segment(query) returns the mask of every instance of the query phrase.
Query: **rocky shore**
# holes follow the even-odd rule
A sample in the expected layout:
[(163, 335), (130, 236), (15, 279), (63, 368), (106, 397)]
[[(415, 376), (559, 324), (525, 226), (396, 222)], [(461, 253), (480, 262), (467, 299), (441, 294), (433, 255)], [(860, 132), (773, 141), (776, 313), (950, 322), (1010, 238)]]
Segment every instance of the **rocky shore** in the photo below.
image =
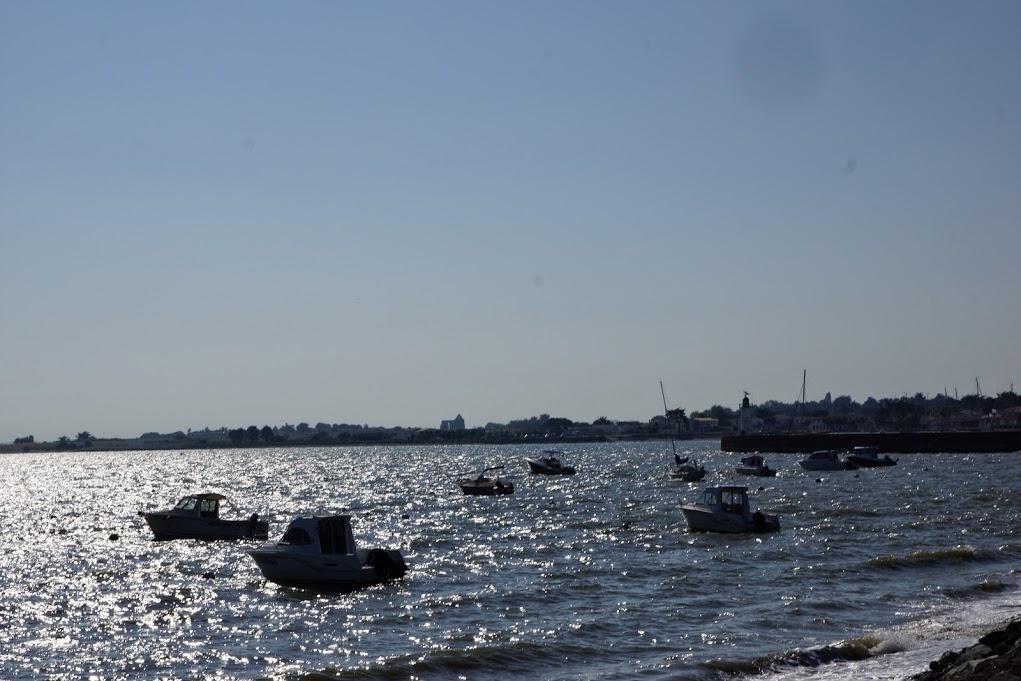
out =
[(1021, 618), (1010, 621), (1005, 627), (985, 635), (974, 645), (955, 652), (947, 652), (940, 659), (930, 663), (930, 669), (912, 677), (911, 681), (1021, 681)]

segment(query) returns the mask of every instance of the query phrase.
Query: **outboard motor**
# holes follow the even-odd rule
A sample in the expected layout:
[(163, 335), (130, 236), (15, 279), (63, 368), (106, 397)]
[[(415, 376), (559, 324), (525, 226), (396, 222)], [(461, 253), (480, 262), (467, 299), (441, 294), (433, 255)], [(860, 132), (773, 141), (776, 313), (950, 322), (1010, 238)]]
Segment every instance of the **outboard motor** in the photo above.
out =
[(384, 549), (377, 548), (370, 551), (367, 557), (366, 564), (372, 567), (383, 577), (387, 579), (392, 579), (401, 577), (405, 575), (407, 571), (407, 567), (403, 560), (398, 562), (393, 559), (389, 552)]

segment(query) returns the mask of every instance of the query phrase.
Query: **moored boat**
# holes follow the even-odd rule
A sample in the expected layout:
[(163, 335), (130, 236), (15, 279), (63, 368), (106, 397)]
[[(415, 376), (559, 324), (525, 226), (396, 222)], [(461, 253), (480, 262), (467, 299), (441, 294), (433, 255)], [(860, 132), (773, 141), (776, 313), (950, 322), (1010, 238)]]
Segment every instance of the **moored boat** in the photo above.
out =
[(457, 484), (465, 495), (503, 495), (512, 494), (514, 490), (514, 486), (512, 482), (507, 482), (503, 481), (498, 477), (490, 478), (485, 475), (490, 471), (502, 470), (505, 467), (501, 465), (484, 469), (476, 478), (465, 478), (458, 480)]
[(669, 427), (671, 445), (675, 464), (672, 469), (668, 469), (667, 474), (670, 478), (683, 480), (687, 482), (696, 482), (702, 480), (705, 476), (706, 472), (703, 466), (689, 457), (680, 457), (677, 452), (671, 420), (675, 420), (680, 428), (680, 423), (686, 419), (683, 408), (672, 412), (668, 408), (662, 381), (660, 381), (661, 393), (664, 409), (664, 416)]
[(845, 459), (840, 459), (840, 452), (833, 450), (820, 450), (814, 452), (807, 458), (799, 461), (799, 465), (805, 470), (818, 471), (847, 470), (853, 470), (858, 467)]
[(212, 540), (263, 539), (268, 538), (268, 521), (260, 520), (258, 514), (253, 514), (246, 518), (224, 518), (220, 516), (221, 502), (227, 501), (226, 497), (217, 493), (200, 493), (183, 497), (172, 509), (163, 511), (140, 512), (153, 533), (156, 540), (189, 539)]
[(744, 533), (763, 533), (780, 531), (780, 521), (778, 516), (751, 510), (746, 486), (714, 486), (705, 489), (694, 503), (684, 504), (681, 508), (689, 528), (693, 532)]
[(701, 480), (705, 477), (706, 473), (704, 466), (689, 457), (682, 458), (676, 454), (674, 454), (675, 466), (671, 469), (667, 473), (670, 478), (683, 480), (687, 482), (696, 482)]
[(400, 550), (393, 549), (362, 549), (357, 547), (351, 528), (351, 517), (346, 515), (298, 517), (290, 522), (279, 542), (248, 551), (266, 579), (283, 586), (327, 593), (352, 591), (404, 576), (408, 569)]
[(564, 465), (560, 458), (561, 452), (557, 450), (545, 450), (543, 453), (544, 456), (525, 459), (531, 473), (549, 475), (572, 475), (576, 473), (576, 469), (572, 466)]
[(883, 467), (896, 465), (896, 460), (887, 455), (879, 456), (877, 447), (871, 446), (856, 446), (851, 452), (847, 454), (846, 459), (854, 465), (861, 468)]
[(763, 477), (770, 477), (776, 475), (776, 470), (769, 467), (765, 462), (762, 456), (758, 455), (750, 455), (741, 458), (739, 465), (735, 467), (735, 471), (739, 474)]

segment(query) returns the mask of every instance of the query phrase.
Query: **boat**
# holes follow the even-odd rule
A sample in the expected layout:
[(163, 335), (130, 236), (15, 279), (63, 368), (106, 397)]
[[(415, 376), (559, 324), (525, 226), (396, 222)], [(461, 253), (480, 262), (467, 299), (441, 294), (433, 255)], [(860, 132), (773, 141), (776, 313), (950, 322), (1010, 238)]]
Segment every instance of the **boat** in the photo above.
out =
[(505, 467), (501, 465), (484, 469), (476, 478), (465, 478), (458, 480), (457, 484), (465, 495), (499, 495), (512, 494), (514, 490), (514, 486), (512, 482), (505, 482), (499, 479), (499, 477), (490, 478), (485, 475), (490, 471), (502, 470)]
[(814, 452), (807, 458), (799, 461), (799, 465), (805, 470), (818, 471), (847, 470), (853, 470), (858, 469), (856, 465), (845, 459), (840, 459), (840, 452), (836, 450), (819, 450)]
[(896, 465), (897, 461), (886, 455), (879, 457), (877, 446), (856, 446), (847, 454), (846, 459), (857, 467), (862, 468), (883, 467)]
[[(673, 430), (670, 426), (671, 413), (667, 405), (663, 383), (660, 380), (661, 394), (663, 400), (664, 412), (669, 431), (675, 466), (667, 471), (668, 478), (679, 479), (689, 482), (696, 482), (702, 480), (706, 473), (704, 467), (688, 457), (683, 458), (678, 455)], [(679, 410), (673, 413), (679, 415), (678, 422), (683, 418), (683, 410)]]
[(282, 586), (325, 593), (336, 593), (352, 591), (402, 577), (407, 573), (407, 566), (400, 551), (395, 549), (363, 549), (357, 548), (351, 528), (351, 516), (345, 515), (294, 517), (278, 542), (247, 551), (266, 579)]
[(713, 486), (705, 489), (695, 502), (682, 505), (681, 509), (687, 522), (689, 530), (695, 532), (742, 533), (758, 533), (775, 532), (780, 530), (780, 521), (777, 515), (751, 511), (746, 486)]
[(750, 455), (741, 458), (740, 463), (734, 470), (740, 474), (764, 477), (776, 476), (776, 470), (769, 467), (765, 462), (762, 456), (758, 455)]
[(156, 540), (189, 539), (213, 540), (266, 539), (268, 535), (268, 521), (260, 520), (258, 514), (253, 514), (247, 518), (224, 518), (220, 517), (221, 503), (227, 501), (226, 497), (217, 493), (201, 493), (185, 496), (171, 510), (147, 512), (140, 512), (153, 533)]
[(557, 450), (545, 450), (542, 457), (530, 458), (525, 458), (531, 473), (549, 475), (572, 475), (576, 473), (576, 469), (571, 466), (567, 466), (563, 464), (559, 457), (561, 452)]
[(670, 478), (683, 480), (687, 482), (696, 482), (702, 480), (706, 474), (705, 467), (689, 457), (682, 458), (676, 454), (674, 454), (675, 466), (671, 469), (667, 473)]

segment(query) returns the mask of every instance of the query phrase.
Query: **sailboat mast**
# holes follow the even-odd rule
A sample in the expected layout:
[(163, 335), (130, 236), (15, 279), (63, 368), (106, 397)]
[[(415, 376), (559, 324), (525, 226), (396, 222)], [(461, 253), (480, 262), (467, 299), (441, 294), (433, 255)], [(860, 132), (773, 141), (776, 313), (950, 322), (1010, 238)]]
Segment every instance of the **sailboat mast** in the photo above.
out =
[(670, 421), (665, 395), (665, 391), (662, 380), (660, 381), (661, 393), (663, 401), (664, 412), (668, 425), (668, 430), (670, 434), (671, 443), (674, 456), (676, 457), (676, 446)]
[(788, 426), (788, 435), (791, 433), (794, 421), (798, 411), (798, 406), (800, 403), (802, 407), (802, 411), (804, 411), (804, 404), (806, 400), (806, 391), (807, 369), (803, 371), (803, 380), (800, 397), (798, 402), (796, 402), (792, 416)]

